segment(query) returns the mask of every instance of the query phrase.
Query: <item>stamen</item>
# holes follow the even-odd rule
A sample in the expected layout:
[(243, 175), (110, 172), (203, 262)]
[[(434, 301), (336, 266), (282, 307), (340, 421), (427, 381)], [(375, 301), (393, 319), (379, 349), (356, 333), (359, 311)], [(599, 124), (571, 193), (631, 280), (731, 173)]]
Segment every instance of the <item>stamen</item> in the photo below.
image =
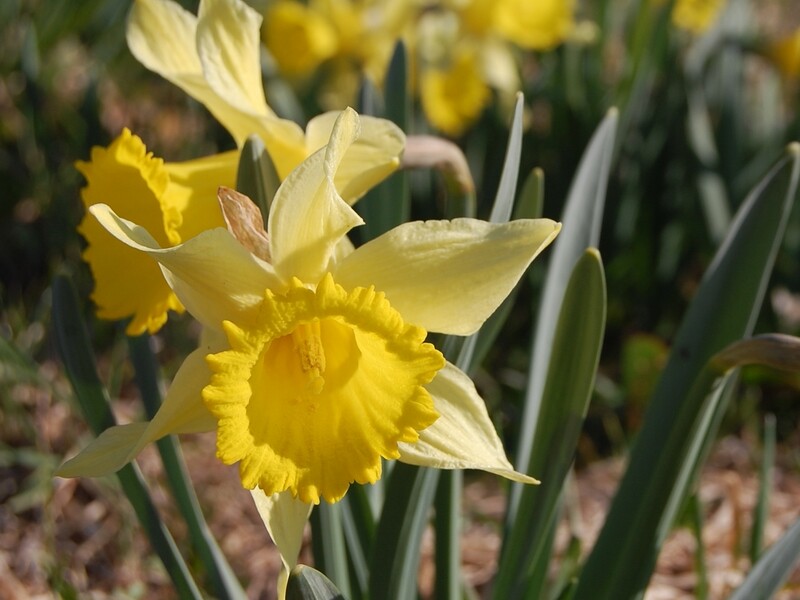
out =
[(323, 375), (326, 367), (326, 359), (321, 337), (320, 319), (315, 319), (310, 322), (298, 324), (291, 335), (295, 350), (300, 360), (301, 369), (308, 377), (307, 386), (310, 393), (317, 394), (322, 392), (325, 382)]

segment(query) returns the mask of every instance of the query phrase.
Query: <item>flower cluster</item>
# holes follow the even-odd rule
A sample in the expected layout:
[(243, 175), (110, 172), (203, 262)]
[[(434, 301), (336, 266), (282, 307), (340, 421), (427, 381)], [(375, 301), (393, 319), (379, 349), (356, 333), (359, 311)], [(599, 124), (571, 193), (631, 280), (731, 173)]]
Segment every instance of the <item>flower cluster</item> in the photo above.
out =
[(168, 0), (136, 0), (129, 23), (128, 42), (142, 63), (180, 86), (214, 113), (240, 146), (251, 135), (261, 136), (282, 180), (265, 219), (248, 198), (233, 191), (239, 150), (170, 165), (152, 155), (138, 137), (126, 130), (106, 148), (93, 148), (90, 160), (76, 165), (88, 181), (81, 194), (88, 212), (80, 226), (96, 285), (93, 297), (102, 318), (129, 319), (127, 333), (156, 332), (167, 319), (167, 310), (188, 311), (204, 326), (198, 349), (187, 357), (172, 382), (163, 405), (152, 420), (111, 427), (58, 470), (60, 476), (103, 476), (132, 461), (147, 444), (173, 433), (216, 431), (218, 459), (238, 467), (243, 487), (251, 490), (264, 521), (282, 552), (287, 569), (292, 566), (310, 508), (321, 501), (338, 502), (352, 485), (377, 482), (385, 459), (439, 468), (476, 468), (520, 482), (537, 482), (513, 469), (472, 381), (427, 341), (429, 331), (462, 336), (474, 333), (510, 292), (534, 257), (556, 237), (561, 225), (547, 219), (519, 220), (501, 225), (470, 219), (405, 223), (356, 249), (346, 234), (363, 221), (350, 205), (398, 166), (406, 137), (388, 120), (358, 116), (351, 108), (313, 118), (304, 132), (271, 112), (258, 77), (257, 34), (260, 16), (238, 0), (202, 0), (197, 18)]

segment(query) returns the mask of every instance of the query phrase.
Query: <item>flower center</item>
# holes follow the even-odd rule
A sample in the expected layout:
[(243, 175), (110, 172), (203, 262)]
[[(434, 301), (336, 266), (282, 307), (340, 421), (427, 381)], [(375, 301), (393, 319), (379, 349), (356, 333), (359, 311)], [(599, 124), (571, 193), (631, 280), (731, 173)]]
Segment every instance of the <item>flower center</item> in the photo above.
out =
[(343, 496), (351, 482), (372, 483), (380, 477), (382, 458), (398, 458), (398, 442), (415, 443), (421, 430), (433, 423), (438, 416), (425, 386), (445, 364), (442, 355), (425, 341), (425, 330), (405, 323), (383, 295), (372, 288), (358, 288), (348, 291), (336, 284), (328, 273), (313, 291), (294, 279), (285, 295), (266, 292), (257, 325), (245, 329), (226, 321), (225, 328), (232, 350), (207, 357), (213, 376), (202, 395), (209, 409), (218, 419), (218, 457), (229, 465), (238, 462), (244, 487), (259, 486), (268, 494), (289, 490), (304, 502), (335, 501)]
[(314, 394), (320, 394), (325, 384), (324, 376), (326, 366), (325, 353), (322, 342), (320, 320), (315, 320), (310, 323), (304, 324), (299, 324), (291, 334), (292, 341), (300, 362), (300, 366), (307, 379), (307, 389)]

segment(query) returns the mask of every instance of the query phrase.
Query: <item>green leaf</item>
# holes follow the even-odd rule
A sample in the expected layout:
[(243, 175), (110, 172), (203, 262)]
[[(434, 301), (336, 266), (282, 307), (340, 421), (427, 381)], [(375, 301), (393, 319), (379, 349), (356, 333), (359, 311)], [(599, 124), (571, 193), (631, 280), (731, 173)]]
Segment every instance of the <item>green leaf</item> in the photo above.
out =
[(436, 489), (440, 470), (416, 467), (395, 461), (390, 475), (386, 492), (386, 497), (377, 530), (370, 572), (369, 599), (374, 600), (417, 600), (417, 573), (420, 557), (420, 544)]
[[(365, 197), (356, 204), (356, 209), (366, 222), (356, 235), (363, 236), (363, 241), (370, 240), (400, 224), (409, 220), (411, 208), (410, 192), (407, 172), (399, 171), (367, 193)], [(408, 90), (408, 65), (406, 47), (401, 41), (395, 47), (388, 69), (384, 91), (385, 105), (384, 116), (405, 131), (409, 120), (410, 106)], [(377, 92), (372, 84), (365, 80), (362, 90), (362, 113), (378, 116), (381, 112), (378, 107)]]
[(311, 514), (312, 536), (315, 564), (323, 571), (329, 575), (346, 597), (351, 598), (347, 556), (342, 520), (342, 510), (340, 504), (329, 504), (323, 501)]
[(249, 197), (260, 209), (264, 222), (265, 229), (272, 200), (281, 182), (279, 178), (273, 162), (260, 138), (256, 135), (251, 135), (247, 139), (242, 149), (239, 161), (237, 175), (237, 191)]
[(752, 569), (741, 586), (730, 596), (729, 600), (768, 600), (774, 596), (793, 569), (800, 557), (800, 519), (798, 519), (783, 537), (766, 551)]
[(792, 144), (786, 155), (751, 193), (738, 212), (729, 233), (704, 276), (673, 343), (673, 349), (644, 418), (643, 426), (632, 449), (629, 464), (597, 542), (584, 567), (575, 598), (597, 600), (635, 597), (646, 585), (652, 572), (659, 549), (669, 531), (696, 471), (722, 406), (723, 386), (717, 385), (718, 369), (711, 364), (714, 355), (733, 342), (750, 334), (759, 311), (796, 192), (800, 162), (800, 146)]
[[(202, 563), (208, 578), (219, 599), (223, 600), (246, 600), (246, 594), (218, 545), (202, 513), (199, 502), (187, 470), (176, 436), (167, 436), (156, 442), (165, 470), (167, 480), (179, 511), (187, 525), (190, 540), (193, 548)], [(151, 337), (146, 334), (128, 338), (131, 360), (135, 373), (135, 378), (143, 400), (148, 418), (152, 419), (161, 405), (162, 400), (159, 385), (158, 366), (150, 345)]]
[(773, 469), (775, 457), (776, 435), (776, 419), (774, 414), (767, 414), (764, 418), (763, 443), (761, 466), (759, 472), (759, 489), (757, 501), (754, 510), (750, 547), (750, 559), (752, 564), (756, 563), (762, 551), (764, 527), (768, 518), (770, 493), (773, 481)]
[(542, 481), (540, 486), (524, 486), (515, 520), (509, 521), (494, 589), (494, 598), (523, 597), (535, 586), (530, 577), (541, 561), (549, 561), (548, 532), (556, 520), (558, 503), (565, 479), (573, 461), (578, 439), (590, 400), (602, 345), (606, 315), (606, 292), (604, 272), (599, 253), (594, 249), (587, 249), (573, 269), (565, 293), (553, 340), (553, 349), (543, 394), (542, 408), (528, 463), (530, 473)]
[[(97, 374), (93, 353), (74, 289), (70, 281), (63, 275), (55, 277), (53, 284), (53, 321), (56, 345), (72, 387), (85, 418), (95, 435), (114, 425), (115, 420), (109, 406), (108, 399)], [(121, 485), (154, 549), (161, 559), (181, 598), (195, 598), (199, 600), (202, 596), (193, 579), (171, 535), (160, 518), (140, 471), (133, 463), (122, 468), (117, 475)]]
[(303, 565), (298, 565), (292, 569), (288, 579), (286, 593), (286, 600), (344, 600), (345, 597), (328, 578), (319, 571), (310, 567)]
[[(530, 382), (527, 392), (520, 430), (520, 437), (516, 463), (517, 470), (527, 472), (535, 432), (558, 318), (567, 284), (575, 265), (587, 248), (598, 246), (607, 184), (610, 169), (617, 123), (617, 111), (612, 109), (595, 132), (584, 154), (570, 190), (561, 219), (563, 226), (554, 244), (540, 301), (530, 366), (528, 376)], [(513, 486), (507, 517), (507, 524), (514, 521), (522, 487), (518, 484)]]
[(524, 99), (522, 93), (518, 93), (508, 141), (505, 159), (490, 217), (490, 221), (494, 223), (507, 222), (511, 216), (515, 197), (521, 156), (522, 140), (522, 118)]

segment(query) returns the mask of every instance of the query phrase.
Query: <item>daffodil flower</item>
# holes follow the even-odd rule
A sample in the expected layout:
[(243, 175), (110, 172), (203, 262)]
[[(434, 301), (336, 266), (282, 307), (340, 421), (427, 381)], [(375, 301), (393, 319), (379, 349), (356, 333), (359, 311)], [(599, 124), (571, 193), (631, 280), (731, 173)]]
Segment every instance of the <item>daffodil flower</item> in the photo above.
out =
[[(129, 15), (127, 37), (129, 49), (143, 65), (176, 85), (204, 106), (230, 133), (240, 148), (250, 135), (257, 135), (263, 140), (280, 178), (284, 178), (308, 156), (326, 144), (338, 111), (312, 119), (305, 131), (293, 121), (279, 118), (267, 103), (262, 83), (260, 37), (261, 15), (241, 0), (201, 0), (197, 17), (172, 0), (136, 0)], [(385, 152), (396, 158), (402, 148), (402, 135), (387, 120), (365, 119), (362, 125), (362, 136), (353, 145), (344, 159), (336, 183), (343, 196), (353, 201), (397, 168), (397, 161), (385, 162)]]
[[(85, 208), (101, 203), (108, 204), (121, 216), (143, 224), (162, 246), (177, 245), (205, 230), (224, 226), (223, 217), (216, 199), (216, 191), (219, 186), (234, 187), (239, 151), (233, 151), (180, 163), (167, 163), (148, 152), (142, 140), (126, 129), (108, 148), (93, 147), (90, 161), (75, 164), (88, 181), (81, 194)], [(152, 260), (120, 243), (107, 233), (87, 211), (78, 229), (88, 244), (83, 256), (91, 268), (95, 282), (92, 298), (97, 307), (98, 316), (107, 319), (131, 318), (125, 331), (130, 335), (157, 332), (167, 319), (169, 310), (183, 312), (183, 306), (166, 282), (160, 269)], [(365, 116), (362, 121), (366, 139), (349, 147), (337, 175), (336, 184), (347, 202), (353, 203), (371, 187), (398, 168), (405, 141), (403, 132), (389, 121)], [(325, 145), (338, 113), (323, 114), (311, 120), (307, 128), (306, 141), (314, 151)]]
[(171, 433), (217, 430), (217, 455), (225, 464), (238, 464), (243, 487), (250, 488), (287, 568), (292, 567), (309, 509), (323, 498), (330, 503), (341, 499), (352, 483), (374, 483), (381, 475), (381, 458), (444, 469), (482, 469), (519, 482), (536, 483), (534, 478), (514, 471), (472, 381), (425, 340), (428, 331), (459, 335), (473, 334), (509, 293), (531, 261), (557, 234), (561, 225), (545, 218), (494, 224), (472, 219), (405, 223), (355, 250), (346, 240), (347, 231), (363, 222), (336, 190), (335, 176), (344, 156), (359, 135), (359, 117), (349, 108), (337, 120), (327, 146), (309, 157), (282, 183), (271, 206), (267, 227), (270, 263), (250, 253), (224, 228), (206, 231), (178, 246), (164, 247), (143, 227), (118, 217), (108, 206), (96, 205), (91, 210), (103, 227), (128, 246), (157, 260), (177, 297), (204, 326), (205, 337), (180, 368), (160, 410), (151, 422), (113, 426), (57, 471), (60, 476), (99, 476), (111, 473), (133, 459), (146, 444)]

